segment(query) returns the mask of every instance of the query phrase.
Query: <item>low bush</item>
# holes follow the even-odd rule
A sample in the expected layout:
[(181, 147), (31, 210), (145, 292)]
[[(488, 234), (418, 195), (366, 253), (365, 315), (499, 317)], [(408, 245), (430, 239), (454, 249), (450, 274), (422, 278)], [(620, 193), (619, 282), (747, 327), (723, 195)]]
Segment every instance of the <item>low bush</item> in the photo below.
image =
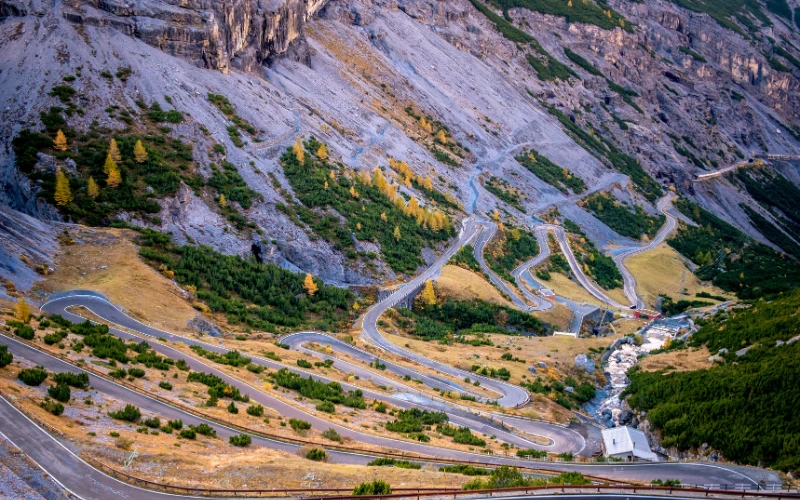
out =
[(126, 404), (125, 408), (117, 411), (109, 412), (109, 416), (113, 418), (130, 422), (137, 422), (141, 417), (141, 412), (139, 408), (130, 404)]
[(263, 406), (259, 404), (249, 406), (246, 410), (246, 413), (249, 415), (259, 417), (263, 415), (264, 411), (264, 410)]
[(251, 437), (246, 434), (239, 434), (241, 435), (230, 436), (229, 443), (234, 446), (241, 447), (247, 446), (251, 444)]
[(13, 360), (13, 354), (8, 352), (8, 347), (3, 344), (0, 348), (0, 369), (10, 364)]
[(323, 437), (332, 441), (338, 442), (342, 442), (342, 438), (341, 437), (334, 429), (330, 428), (329, 429), (323, 432), (322, 435)]
[(46, 399), (39, 405), (43, 408), (50, 413), (56, 416), (60, 415), (64, 412), (64, 408), (63, 404), (49, 400), (50, 399)]
[(48, 395), (57, 401), (62, 402), (68, 402), (71, 396), (70, 388), (67, 384), (59, 384), (52, 386), (48, 389)]
[(292, 429), (296, 431), (303, 431), (311, 429), (311, 424), (306, 421), (293, 418), (289, 419), (289, 424)]
[(85, 373), (79, 373), (64, 372), (60, 373), (54, 374), (53, 379), (57, 384), (65, 384), (72, 387), (83, 389), (87, 388), (89, 384), (89, 376)]
[(316, 448), (312, 448), (305, 454), (305, 458), (316, 461), (325, 461), (327, 458), (327, 454), (324, 449)]
[(150, 417), (152, 418), (145, 419), (142, 423), (146, 426), (150, 428), (157, 428), (161, 427), (161, 422), (159, 418), (157, 417)]
[(331, 414), (335, 413), (335, 405), (329, 401), (324, 401), (316, 405), (316, 410)]
[(20, 371), (17, 378), (27, 385), (32, 386), (37, 386), (44, 382), (48, 376), (48, 372), (41, 366), (37, 366), (37, 367), (29, 369), (24, 369)]
[(28, 325), (21, 325), (15, 329), (15, 335), (26, 340), (33, 340), (35, 336), (35, 332), (34, 332), (33, 328)]
[(391, 486), (386, 482), (382, 480), (374, 480), (371, 482), (363, 482), (354, 489), (353, 495), (359, 496), (372, 495), (387, 495), (392, 493)]

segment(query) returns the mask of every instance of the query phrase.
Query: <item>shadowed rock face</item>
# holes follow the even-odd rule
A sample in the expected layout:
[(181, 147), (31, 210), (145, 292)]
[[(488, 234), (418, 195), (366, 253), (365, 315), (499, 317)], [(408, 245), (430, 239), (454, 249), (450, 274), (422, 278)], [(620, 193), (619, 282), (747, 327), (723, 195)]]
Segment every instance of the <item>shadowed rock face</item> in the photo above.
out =
[[(301, 41), (305, 23), (327, 4), (328, 0), (197, 0), (138, 1), (128, 0), (63, 0), (62, 15), (71, 22), (101, 27), (108, 26), (139, 39), (169, 54), (187, 59), (202, 67), (219, 70), (226, 73), (233, 67), (250, 70), (276, 56), (287, 53), (295, 41)], [(12, 16), (28, 11), (23, 0), (0, 1), (0, 11)]]

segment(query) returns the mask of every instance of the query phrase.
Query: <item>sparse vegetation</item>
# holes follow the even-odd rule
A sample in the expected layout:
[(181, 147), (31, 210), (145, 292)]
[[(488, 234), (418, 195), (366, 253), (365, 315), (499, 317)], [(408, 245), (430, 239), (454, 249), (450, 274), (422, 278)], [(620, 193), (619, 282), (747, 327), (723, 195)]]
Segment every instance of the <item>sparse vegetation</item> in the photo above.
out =
[(613, 194), (598, 192), (588, 197), (582, 202), (582, 206), (588, 209), (601, 221), (620, 234), (638, 240), (644, 235), (652, 239), (666, 220), (664, 215), (651, 216), (638, 205), (631, 206), (627, 204), (619, 202)]
[(516, 158), (518, 162), (535, 175), (545, 182), (555, 187), (566, 194), (570, 191), (577, 194), (583, 192), (587, 189), (584, 181), (579, 177), (571, 173), (566, 169), (558, 166), (546, 157), (535, 150), (532, 149), (527, 152), (519, 155)]

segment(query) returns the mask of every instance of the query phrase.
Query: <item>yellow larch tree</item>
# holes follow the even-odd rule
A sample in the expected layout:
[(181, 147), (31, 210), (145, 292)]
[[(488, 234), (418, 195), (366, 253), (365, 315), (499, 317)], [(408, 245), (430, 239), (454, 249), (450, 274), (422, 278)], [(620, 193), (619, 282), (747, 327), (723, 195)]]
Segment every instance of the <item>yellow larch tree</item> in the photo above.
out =
[(328, 158), (328, 152), (327, 147), (323, 142), (318, 149), (316, 153), (318, 158), (321, 160), (326, 161)]
[(113, 137), (109, 144), (109, 154), (114, 161), (119, 163), (122, 159), (117, 143)]
[(29, 323), (31, 316), (31, 311), (29, 306), (23, 297), (14, 306), (15, 317), (20, 321), (24, 323)]
[(406, 215), (412, 216), (416, 217), (418, 213), (420, 208), (418, 200), (412, 196), (406, 208)]
[(362, 226), (360, 222), (357, 222), (356, 227), (356, 228), (359, 232), (362, 228)]
[(328, 191), (327, 190), (329, 189), (329, 185), (327, 179), (324, 183), (324, 190)]
[(424, 285), (420, 293), (420, 299), (424, 304), (428, 306), (432, 306), (437, 303), (437, 299), (433, 285), (432, 280), (427, 280)]
[(305, 159), (305, 154), (300, 136), (298, 136), (292, 148), (292, 150), (297, 160), (301, 164), (303, 164)]
[(359, 193), (355, 190), (354, 186), (351, 186), (349, 191), (352, 198), (357, 199), (359, 198)]
[(430, 176), (426, 176), (422, 181), (422, 185), (425, 189), (429, 190), (433, 190), (433, 185), (432, 180)]
[(373, 170), (372, 180), (371, 178), (372, 183), (378, 190), (384, 194), (387, 194), (388, 183), (382, 172), (378, 167)]
[(147, 151), (140, 140), (137, 141), (134, 147), (134, 158), (137, 163), (143, 163), (147, 160), (149, 155)]
[(224, 208), (227, 207), (228, 203), (226, 198), (224, 194), (220, 194), (219, 201), (219, 205)]
[(63, 206), (71, 202), (73, 198), (69, 184), (69, 181), (59, 166), (56, 171), (56, 181), (54, 197), (55, 200), (58, 205)]
[(54, 141), (54, 148), (59, 151), (66, 151), (67, 147), (67, 140), (64, 134), (60, 128), (57, 132), (56, 137)]
[(396, 241), (399, 242), (401, 238), (401, 233), (399, 227), (400, 226), (395, 226), (393, 233), (393, 236)]
[(382, 212), (380, 216), (382, 221), (384, 222), (388, 222), (388, 217), (385, 212)]
[(87, 188), (87, 192), (88, 196), (92, 198), (96, 198), (99, 194), (99, 188), (93, 177), (90, 177), (88, 183)]
[(439, 129), (439, 130), (436, 137), (439, 142), (443, 144), (447, 144), (447, 137), (443, 129)]
[(335, 180), (336, 179), (336, 175), (334, 171), (335, 170), (330, 170), (329, 176), (331, 180)]
[(117, 168), (117, 165), (110, 152), (107, 155), (105, 162), (104, 161), (103, 172), (107, 175), (108, 175), (112, 169)]
[(306, 291), (309, 296), (313, 296), (318, 290), (318, 288), (311, 274), (307, 273), (305, 277), (303, 287)]
[(114, 188), (118, 186), (121, 182), (121, 173), (117, 165), (113, 161), (107, 173), (107, 177), (106, 182), (107, 186)]

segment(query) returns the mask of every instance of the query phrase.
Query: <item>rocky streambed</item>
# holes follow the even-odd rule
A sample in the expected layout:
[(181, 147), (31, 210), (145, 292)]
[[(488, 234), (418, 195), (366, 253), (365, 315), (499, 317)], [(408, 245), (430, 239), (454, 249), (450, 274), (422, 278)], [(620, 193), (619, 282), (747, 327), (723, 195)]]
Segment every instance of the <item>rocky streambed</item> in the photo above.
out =
[[(606, 386), (597, 391), (596, 397), (583, 408), (600, 424), (606, 427), (611, 427), (628, 425), (636, 428), (639, 422), (633, 411), (629, 407), (625, 401), (620, 400), (620, 395), (630, 383), (627, 373), (632, 367), (636, 365), (640, 357), (664, 346), (665, 340), (681, 334), (687, 335), (687, 330), (691, 330), (693, 324), (685, 318), (677, 319), (664, 319), (652, 321), (640, 329), (635, 336), (628, 336), (618, 339), (602, 357), (601, 362), (607, 381)], [(642, 338), (640, 343), (637, 338)]]

